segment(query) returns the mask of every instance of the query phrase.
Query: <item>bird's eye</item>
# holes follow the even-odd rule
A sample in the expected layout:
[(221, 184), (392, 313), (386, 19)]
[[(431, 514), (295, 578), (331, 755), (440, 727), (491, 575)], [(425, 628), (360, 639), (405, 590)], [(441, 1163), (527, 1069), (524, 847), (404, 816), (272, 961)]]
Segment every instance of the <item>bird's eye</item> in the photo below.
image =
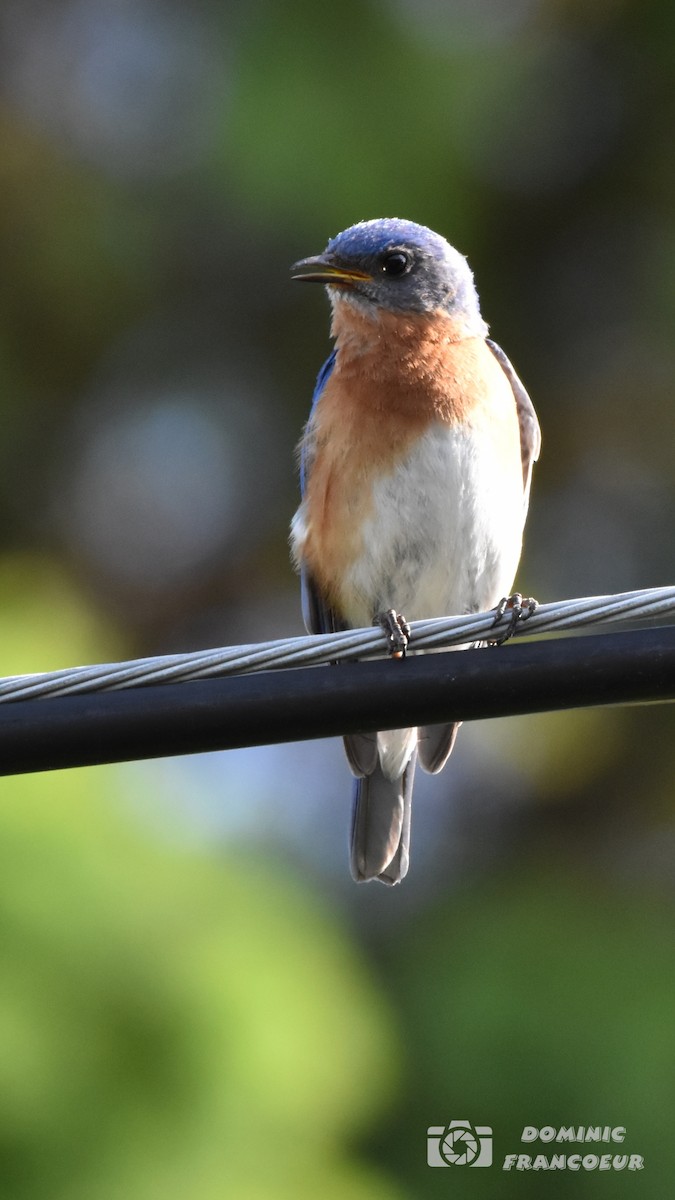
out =
[(389, 276), (396, 277), (404, 275), (410, 270), (412, 263), (412, 258), (407, 252), (400, 250), (393, 250), (386, 253), (382, 259), (382, 271)]

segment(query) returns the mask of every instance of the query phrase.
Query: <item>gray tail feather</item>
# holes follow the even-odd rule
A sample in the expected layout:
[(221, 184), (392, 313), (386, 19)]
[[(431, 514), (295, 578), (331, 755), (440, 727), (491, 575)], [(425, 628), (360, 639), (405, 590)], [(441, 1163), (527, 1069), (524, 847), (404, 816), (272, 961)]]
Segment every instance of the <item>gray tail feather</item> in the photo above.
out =
[(399, 883), (408, 872), (409, 856), (411, 805), (416, 754), (413, 754), (401, 777), (396, 781), (387, 780), (378, 764), (371, 774), (355, 781), (351, 839), (351, 868), (354, 879), (361, 883), (375, 878), (388, 885)]
[(432, 725), (420, 728), (418, 734), (418, 748), (421, 767), (427, 772), (434, 774), (440, 771), (445, 764), (454, 746), (455, 741), (461, 722), (456, 722), (445, 725)]
[(376, 732), (369, 734), (352, 734), (344, 736), (343, 741), (350, 769), (356, 777), (366, 776), (373, 772), (378, 762), (378, 740)]

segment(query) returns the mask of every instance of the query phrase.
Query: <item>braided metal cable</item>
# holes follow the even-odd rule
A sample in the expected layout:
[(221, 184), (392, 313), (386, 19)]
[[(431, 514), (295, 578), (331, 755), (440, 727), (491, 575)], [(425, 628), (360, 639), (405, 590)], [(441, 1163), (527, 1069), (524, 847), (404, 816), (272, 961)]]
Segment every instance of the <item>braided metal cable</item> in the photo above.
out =
[[(13, 677), (0, 680), (0, 702), (120, 689), (160, 683), (179, 682), (276, 669), (382, 656), (387, 650), (385, 635), (378, 626), (328, 635), (297, 637), (261, 643), (66, 669), (43, 674)], [(535, 612), (516, 627), (515, 635), (529, 635), (623, 622), (633, 622), (675, 615), (675, 587), (664, 587), (609, 595), (565, 600), (538, 606)], [(499, 617), (492, 610), (482, 613), (411, 622), (411, 650), (440, 649), (482, 641), (499, 640), (512, 620), (508, 611)]]

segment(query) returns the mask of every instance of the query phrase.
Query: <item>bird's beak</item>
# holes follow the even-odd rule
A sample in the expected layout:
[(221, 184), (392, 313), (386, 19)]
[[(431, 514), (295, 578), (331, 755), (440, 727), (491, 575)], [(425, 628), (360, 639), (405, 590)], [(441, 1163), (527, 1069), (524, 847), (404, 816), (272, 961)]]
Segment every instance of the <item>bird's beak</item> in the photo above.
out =
[(372, 276), (367, 273), (357, 269), (344, 267), (330, 260), (327, 256), (320, 255), (298, 261), (291, 267), (292, 277), (294, 281), (317, 282), (346, 286), (350, 286), (359, 281), (372, 280)]

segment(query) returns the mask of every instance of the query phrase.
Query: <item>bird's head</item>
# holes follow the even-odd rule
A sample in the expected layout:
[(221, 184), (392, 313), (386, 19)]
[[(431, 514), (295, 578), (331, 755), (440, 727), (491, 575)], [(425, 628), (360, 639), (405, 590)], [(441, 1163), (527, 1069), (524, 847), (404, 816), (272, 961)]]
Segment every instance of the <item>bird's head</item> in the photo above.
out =
[(379, 308), (398, 314), (433, 314), (439, 310), (462, 321), (469, 333), (485, 334), (487, 329), (480, 315), (479, 304), (472, 273), (465, 258), (441, 236), (426, 227), (402, 219), (375, 219), (354, 225), (330, 240), (323, 254), (299, 261), (292, 268), (294, 280), (326, 283), (332, 304), (345, 300), (357, 305), (361, 311), (375, 317)]

